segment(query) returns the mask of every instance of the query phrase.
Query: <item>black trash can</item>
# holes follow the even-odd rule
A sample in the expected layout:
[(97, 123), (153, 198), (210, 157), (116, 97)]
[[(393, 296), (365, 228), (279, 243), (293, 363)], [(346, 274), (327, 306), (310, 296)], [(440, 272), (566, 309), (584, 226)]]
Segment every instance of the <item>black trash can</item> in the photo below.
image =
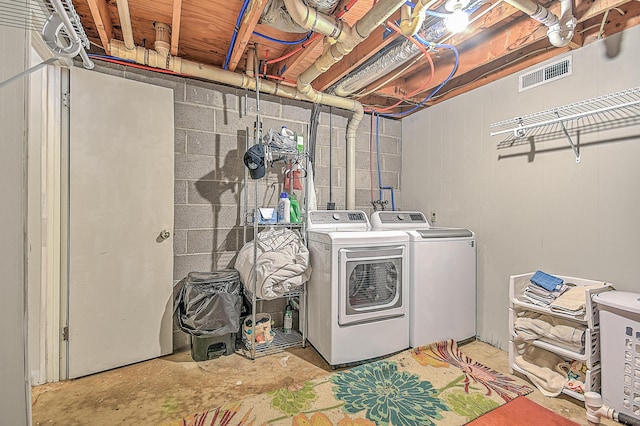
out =
[(176, 321), (181, 330), (191, 335), (191, 354), (194, 361), (203, 361), (216, 358), (222, 355), (231, 355), (235, 350), (236, 335), (240, 327), (240, 317), (242, 306), (241, 285), (238, 271), (233, 269), (210, 272), (192, 272), (176, 286), (177, 295), (175, 301)]

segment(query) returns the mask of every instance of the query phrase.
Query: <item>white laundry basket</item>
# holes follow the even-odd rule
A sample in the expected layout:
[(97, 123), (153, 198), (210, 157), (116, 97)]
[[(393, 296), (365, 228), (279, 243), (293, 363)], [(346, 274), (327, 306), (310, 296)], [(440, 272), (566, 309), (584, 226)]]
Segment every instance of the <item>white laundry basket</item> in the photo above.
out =
[(599, 310), (601, 334), (601, 390), (604, 404), (618, 411), (640, 420), (640, 294), (620, 291), (610, 291), (594, 295), (593, 300), (597, 303)]

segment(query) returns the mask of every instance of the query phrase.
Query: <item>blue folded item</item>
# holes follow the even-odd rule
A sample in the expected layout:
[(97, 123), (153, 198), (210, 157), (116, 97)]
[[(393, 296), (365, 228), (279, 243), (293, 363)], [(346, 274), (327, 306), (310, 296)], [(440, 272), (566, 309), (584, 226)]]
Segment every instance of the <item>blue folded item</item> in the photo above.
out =
[(553, 291), (559, 288), (563, 283), (563, 279), (559, 278), (538, 270), (535, 274), (531, 277), (530, 282), (543, 288), (549, 291)]

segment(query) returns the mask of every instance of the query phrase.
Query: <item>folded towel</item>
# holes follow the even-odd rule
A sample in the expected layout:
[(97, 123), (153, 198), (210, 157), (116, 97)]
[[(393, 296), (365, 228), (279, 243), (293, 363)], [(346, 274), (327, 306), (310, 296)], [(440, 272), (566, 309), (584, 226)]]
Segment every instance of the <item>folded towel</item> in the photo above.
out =
[(558, 372), (558, 365), (565, 362), (562, 358), (552, 353), (533, 346), (528, 346), (524, 354), (515, 358), (516, 365), (522, 369), (534, 385), (540, 390), (543, 395), (553, 397), (558, 396), (561, 392), (568, 380), (564, 375)]
[(569, 283), (564, 283), (560, 285), (557, 289), (553, 291), (549, 291), (532, 283), (531, 283), (525, 287), (525, 291), (545, 297), (549, 297), (556, 298), (569, 289), (572, 285)]
[(550, 309), (554, 312), (577, 316), (584, 315), (586, 306), (587, 297), (586, 290), (594, 288), (601, 288), (601, 283), (596, 285), (586, 286), (576, 286), (571, 288), (560, 296), (553, 302), (550, 305)]
[(534, 274), (529, 281), (549, 291), (553, 291), (557, 289), (563, 283), (562, 279), (538, 270)]
[(525, 312), (514, 320), (514, 330), (518, 338), (527, 341), (540, 340), (566, 348), (575, 352), (584, 353), (585, 326), (552, 316), (533, 312)]
[(555, 299), (554, 297), (545, 297), (525, 290), (524, 295), (525, 299), (535, 304), (548, 307)]

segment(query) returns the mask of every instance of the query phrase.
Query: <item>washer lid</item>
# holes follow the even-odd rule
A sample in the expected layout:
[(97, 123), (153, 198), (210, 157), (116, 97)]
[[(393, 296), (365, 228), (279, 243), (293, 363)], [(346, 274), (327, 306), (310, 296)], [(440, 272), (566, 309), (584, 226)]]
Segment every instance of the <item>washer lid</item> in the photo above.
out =
[(640, 313), (640, 294), (622, 291), (612, 290), (614, 291), (608, 291), (596, 294), (592, 299), (599, 305), (603, 305), (638, 314)]
[(431, 238), (452, 238), (471, 237), (473, 236), (473, 232), (467, 229), (461, 228), (431, 228), (427, 229), (419, 229), (415, 231), (424, 239)]

